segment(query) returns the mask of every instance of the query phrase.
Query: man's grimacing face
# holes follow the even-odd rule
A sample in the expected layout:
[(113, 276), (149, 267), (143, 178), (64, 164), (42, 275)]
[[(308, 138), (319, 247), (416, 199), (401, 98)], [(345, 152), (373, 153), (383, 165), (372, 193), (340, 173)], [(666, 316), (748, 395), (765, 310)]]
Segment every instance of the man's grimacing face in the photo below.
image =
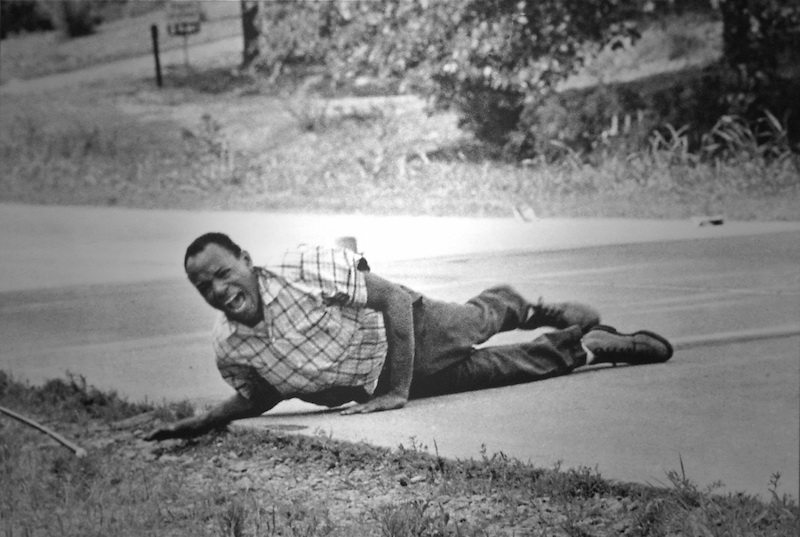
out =
[(262, 318), (258, 278), (253, 269), (252, 261), (248, 253), (243, 251), (239, 258), (227, 249), (215, 243), (210, 243), (200, 252), (188, 258), (185, 269), (189, 279), (210, 306), (225, 313), (228, 318), (251, 326), (257, 324)]

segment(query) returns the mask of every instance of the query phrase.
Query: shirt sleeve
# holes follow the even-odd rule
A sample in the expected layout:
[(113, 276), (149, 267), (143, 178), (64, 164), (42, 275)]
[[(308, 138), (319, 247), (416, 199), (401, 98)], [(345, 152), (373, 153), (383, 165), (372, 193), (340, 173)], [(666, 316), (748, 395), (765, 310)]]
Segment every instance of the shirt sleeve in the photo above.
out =
[(365, 261), (361, 255), (348, 249), (301, 245), (296, 249), (286, 253), (280, 268), (283, 275), (290, 279), (295, 279), (319, 291), (323, 300), (328, 303), (361, 307), (366, 306), (367, 300), (366, 283), (364, 273), (359, 267), (363, 267)]
[(254, 373), (251, 367), (232, 364), (218, 364), (218, 369), (224, 381), (237, 391), (237, 393), (246, 399), (251, 400), (255, 395), (257, 388), (253, 383)]

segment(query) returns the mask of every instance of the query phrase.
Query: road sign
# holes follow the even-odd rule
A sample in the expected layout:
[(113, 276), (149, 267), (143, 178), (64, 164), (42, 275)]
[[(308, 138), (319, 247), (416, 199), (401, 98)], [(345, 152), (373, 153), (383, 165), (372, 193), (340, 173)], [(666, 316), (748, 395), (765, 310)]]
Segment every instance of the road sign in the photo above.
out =
[(172, 0), (167, 5), (167, 31), (169, 35), (180, 36), (187, 36), (199, 32), (203, 13), (202, 9), (201, 2), (196, 0)]

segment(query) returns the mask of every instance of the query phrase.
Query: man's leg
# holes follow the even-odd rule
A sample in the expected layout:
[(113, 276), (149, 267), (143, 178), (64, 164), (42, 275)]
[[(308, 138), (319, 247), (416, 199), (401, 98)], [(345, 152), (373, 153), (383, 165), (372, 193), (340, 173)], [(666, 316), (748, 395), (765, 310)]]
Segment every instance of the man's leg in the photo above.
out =
[[(426, 379), (439, 372), (460, 364), (455, 380), (444, 383), (464, 387), (459, 389), (475, 389), (469, 387), (528, 381), (564, 373), (586, 362), (585, 354), (580, 346), (580, 336), (599, 322), (599, 316), (593, 309), (578, 303), (545, 304), (541, 300), (534, 305), (508, 285), (502, 285), (487, 289), (464, 304), (451, 303), (430, 299), (415, 293), (414, 313), (415, 354), (413, 372), (413, 379)], [(567, 336), (548, 335), (543, 339), (538, 338), (530, 343), (477, 351), (474, 346), (485, 342), (497, 333), (517, 329), (533, 329), (541, 326), (551, 326), (562, 329)], [(388, 388), (389, 369), (388, 364), (384, 366), (375, 394), (384, 393)], [(426, 380), (427, 385), (434, 386), (438, 381)], [(477, 381), (469, 381), (471, 374)]]
[(587, 305), (575, 302), (546, 303), (540, 298), (536, 303), (532, 303), (508, 285), (500, 285), (486, 290), (468, 301), (467, 305), (478, 309), (488, 330), (486, 337), (476, 343), (481, 343), (498, 332), (515, 329), (529, 330), (545, 326), (560, 329), (564, 329), (577, 324), (584, 333), (601, 322), (599, 313)]
[(576, 368), (586, 364), (587, 354), (581, 344), (582, 331), (577, 325), (564, 330), (557, 330), (540, 336), (532, 341), (520, 344), (472, 349), (468, 357), (442, 370), (429, 375), (415, 374), (411, 387), (411, 398), (424, 397), (508, 385), (539, 380), (568, 373)]
[(517, 329), (529, 330), (542, 326), (550, 326), (562, 329), (577, 325), (582, 333), (599, 323), (599, 316), (593, 309), (578, 303), (545, 304), (540, 300), (537, 304), (533, 304), (509, 286), (503, 285), (490, 288), (463, 304), (448, 303), (423, 297), (414, 304), (415, 341), (415, 373), (431, 374), (471, 356), (474, 346), (485, 342), (497, 333)]
[(618, 332), (615, 328), (599, 325), (584, 335), (578, 325), (562, 330), (557, 330), (543, 335), (527, 343), (475, 349), (466, 358), (432, 374), (415, 374), (412, 381), (410, 397), (417, 398), (508, 385), (539, 380), (568, 373), (580, 366), (604, 363), (640, 365), (666, 362), (672, 357), (673, 349), (667, 338), (650, 331), (642, 330), (627, 334)]

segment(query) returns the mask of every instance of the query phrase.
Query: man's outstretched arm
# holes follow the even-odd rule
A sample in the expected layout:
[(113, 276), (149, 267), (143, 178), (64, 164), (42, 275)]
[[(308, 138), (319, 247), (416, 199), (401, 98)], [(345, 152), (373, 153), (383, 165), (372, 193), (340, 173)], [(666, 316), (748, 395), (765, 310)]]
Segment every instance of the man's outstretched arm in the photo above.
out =
[(154, 430), (145, 436), (145, 440), (154, 441), (176, 438), (188, 438), (204, 434), (214, 429), (222, 427), (234, 420), (255, 417), (260, 415), (273, 407), (283, 399), (276, 391), (265, 396), (248, 399), (237, 393), (230, 398), (212, 408), (204, 414), (177, 421)]
[(399, 286), (368, 271), (365, 275), (367, 291), (367, 306), (383, 313), (388, 346), (386, 359), (389, 366), (389, 388), (387, 392), (375, 396), (365, 403), (356, 405), (343, 411), (342, 414), (353, 414), (395, 409), (403, 407), (408, 400), (413, 368), (414, 342), (412, 307), (411, 296)]

